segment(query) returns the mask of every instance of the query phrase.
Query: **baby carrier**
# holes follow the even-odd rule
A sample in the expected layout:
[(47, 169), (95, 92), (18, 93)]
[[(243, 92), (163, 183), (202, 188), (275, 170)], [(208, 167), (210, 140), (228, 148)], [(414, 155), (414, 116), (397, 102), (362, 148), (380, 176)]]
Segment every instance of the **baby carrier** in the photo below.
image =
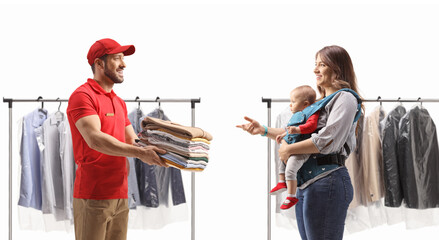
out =
[[(307, 181), (322, 173), (336, 168), (340, 166), (344, 166), (344, 164), (346, 157), (337, 153), (331, 154), (312, 154), (299, 170), (297, 174), (297, 185), (300, 186)], [(354, 91), (347, 88), (339, 90), (336, 92), (309, 106), (302, 111), (294, 113), (287, 126), (298, 126), (305, 123), (309, 117), (326, 106), (331, 101), (335, 95), (341, 91), (349, 92), (355, 96), (357, 100), (357, 110), (353, 123), (357, 122), (361, 115), (361, 100), (358, 94)], [(287, 143), (289, 144), (307, 139), (311, 137), (311, 134), (287, 134), (284, 138)], [(351, 151), (345, 142), (344, 147), (348, 155)]]

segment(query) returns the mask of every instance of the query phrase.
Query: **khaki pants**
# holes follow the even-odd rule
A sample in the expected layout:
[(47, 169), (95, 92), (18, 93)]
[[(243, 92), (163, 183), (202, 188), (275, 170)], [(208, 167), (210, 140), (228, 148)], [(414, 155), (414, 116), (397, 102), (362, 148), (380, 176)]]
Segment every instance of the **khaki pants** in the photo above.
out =
[(103, 200), (81, 199), (74, 198), (73, 201), (74, 223), (76, 240), (126, 240), (127, 234), (128, 215), (129, 211), (128, 204), (128, 199), (115, 199)]

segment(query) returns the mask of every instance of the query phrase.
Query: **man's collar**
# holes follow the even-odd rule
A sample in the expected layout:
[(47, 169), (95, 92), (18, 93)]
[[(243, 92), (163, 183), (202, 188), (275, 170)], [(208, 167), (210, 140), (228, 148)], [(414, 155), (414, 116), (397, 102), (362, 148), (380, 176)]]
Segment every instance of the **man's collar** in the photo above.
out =
[(87, 81), (87, 82), (92, 88), (96, 93), (106, 95), (112, 97), (116, 96), (115, 95), (114, 91), (112, 89), (110, 93), (106, 92), (99, 84), (96, 80), (89, 78)]

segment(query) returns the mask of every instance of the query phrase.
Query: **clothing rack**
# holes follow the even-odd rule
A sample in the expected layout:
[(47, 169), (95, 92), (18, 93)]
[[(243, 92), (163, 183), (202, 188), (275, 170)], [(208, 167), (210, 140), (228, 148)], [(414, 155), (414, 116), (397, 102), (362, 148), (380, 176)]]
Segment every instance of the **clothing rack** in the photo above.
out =
[[(9, 207), (9, 240), (12, 240), (12, 114), (13, 102), (41, 102), (43, 108), (45, 102), (64, 102), (68, 102), (68, 99), (62, 99), (58, 98), (54, 99), (44, 99), (40, 96), (36, 99), (23, 99), (3, 98), (3, 103), (8, 103), (9, 113)], [(139, 104), (144, 102), (155, 103), (167, 102), (172, 103), (184, 103), (191, 102), (191, 126), (194, 127), (195, 125), (195, 104), (200, 102), (200, 98), (192, 99), (162, 99), (158, 97), (154, 99), (140, 99), (138, 96), (134, 99), (124, 99), (125, 102), (138, 102)], [(195, 174), (193, 171), (191, 174), (191, 240), (195, 240)]]
[[(401, 99), (400, 97), (396, 99), (382, 99), (379, 95), (377, 99), (362, 99), (363, 102), (380, 102), (380, 104), (384, 102), (400, 102), (398, 103), (409, 102), (415, 103), (417, 102), (422, 104), (424, 102), (439, 102), (439, 99), (424, 99), (420, 97), (416, 99)], [(262, 102), (267, 103), (267, 113), (268, 117), (267, 122), (267, 126), (271, 128), (271, 104), (273, 103), (286, 102), (290, 102), (290, 99), (282, 98), (262, 98)], [(268, 149), (267, 154), (267, 192), (271, 191), (271, 139), (267, 137), (267, 145)], [(271, 240), (271, 198), (268, 194), (267, 201), (267, 240)]]

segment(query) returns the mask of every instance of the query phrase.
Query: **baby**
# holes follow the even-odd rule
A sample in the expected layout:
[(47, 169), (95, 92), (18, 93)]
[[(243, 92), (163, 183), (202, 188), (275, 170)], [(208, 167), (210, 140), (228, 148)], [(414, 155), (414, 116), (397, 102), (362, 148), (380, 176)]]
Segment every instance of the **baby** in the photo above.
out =
[[(276, 141), (280, 144), (283, 138), (289, 144), (309, 138), (310, 134), (316, 131), (320, 111), (318, 111), (308, 118), (304, 124), (299, 124), (307, 118), (302, 112), (304, 109), (313, 104), (316, 100), (316, 93), (310, 86), (304, 85), (305, 86), (300, 86), (292, 90), (290, 94), (290, 108), (293, 114), (284, 133), (276, 137)], [(305, 154), (301, 155), (291, 155), (286, 164), (282, 162), (279, 165), (279, 182), (269, 193), (273, 195), (287, 190), (288, 195), (286, 199), (280, 207), (283, 210), (289, 209), (299, 201), (296, 197), (297, 179), (297, 172), (308, 158), (310, 157), (310, 154)]]

